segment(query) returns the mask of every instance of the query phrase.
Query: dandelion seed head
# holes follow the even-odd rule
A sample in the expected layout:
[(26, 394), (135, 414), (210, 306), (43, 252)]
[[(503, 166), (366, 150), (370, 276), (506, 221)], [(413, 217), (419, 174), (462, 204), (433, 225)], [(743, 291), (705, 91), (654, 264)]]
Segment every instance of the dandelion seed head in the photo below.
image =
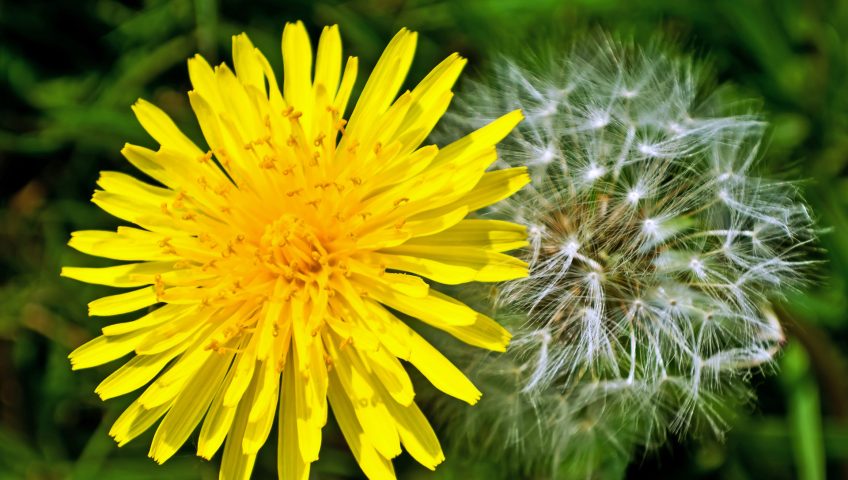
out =
[[(698, 64), (671, 52), (662, 42), (642, 48), (603, 36), (564, 53), (553, 49), (537, 62), (508, 60), (495, 70), (494, 79), (476, 84), (456, 118), (482, 120), (507, 105), (533, 106), (546, 103), (545, 93), (567, 84), (569, 95), (557, 98), (557, 114), (542, 119), (530, 116), (500, 148), (505, 167), (533, 163), (536, 150), (553, 144), (562, 157), (532, 171), (532, 185), (489, 212), (491, 216), (531, 224), (531, 247), (523, 252), (531, 270), (528, 278), (500, 286), (495, 303), (517, 332), (508, 359), (522, 375), (515, 386), (533, 407), (523, 413), (548, 427), (522, 438), (525, 455), (533, 444), (561, 458), (577, 454), (579, 439), (591, 434), (627, 449), (639, 444), (655, 445), (669, 432), (681, 433), (700, 426), (718, 432), (725, 428), (722, 405), (744, 394), (747, 371), (766, 366), (782, 341), (778, 324), (769, 318), (769, 299), (803, 283), (810, 266), (809, 247), (815, 240), (814, 226), (804, 202), (793, 183), (759, 178), (755, 172), (765, 125), (756, 113), (736, 113), (703, 88), (705, 77)], [(481, 379), (498, 379), (487, 361), (471, 368)]]

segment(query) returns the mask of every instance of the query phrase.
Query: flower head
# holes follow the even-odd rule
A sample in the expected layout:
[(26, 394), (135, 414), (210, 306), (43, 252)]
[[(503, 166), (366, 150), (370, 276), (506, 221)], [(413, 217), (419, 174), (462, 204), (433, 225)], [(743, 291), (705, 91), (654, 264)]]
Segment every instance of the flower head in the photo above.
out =
[(199, 55), (188, 61), (193, 89), (188, 96), (210, 150), (203, 151), (184, 135), (163, 111), (141, 100), (133, 108), (141, 124), (160, 145), (158, 151), (127, 144), (122, 153), (136, 167), (162, 185), (157, 186), (120, 173), (103, 172), (92, 201), (106, 211), (133, 224), (113, 231), (75, 231), (69, 245), (87, 254), (133, 262), (106, 268), (65, 267), (63, 275), (87, 282), (135, 289), (91, 302), (90, 315), (116, 315), (156, 306), (140, 319), (103, 327), (103, 334), (70, 354), (74, 369), (96, 366), (134, 352), (134, 356), (95, 389), (104, 400), (148, 386), (113, 425), (110, 433), (122, 446), (161, 419), (149, 453), (160, 464), (173, 455), (201, 423), (197, 454), (210, 459), (225, 441), (221, 478), (248, 478), (279, 408), (278, 466), (280, 478), (307, 478), (311, 462), (317, 459), (329, 404), (359, 464), (370, 478), (393, 477), (392, 461), (404, 447), (419, 462), (431, 469), (443, 460), (442, 450), (429, 424), (415, 404), (412, 384), (399, 359), (412, 363), (440, 390), (473, 405), (481, 393), (446, 359), (396, 315), (409, 315), (477, 347), (504, 351), (510, 335), (494, 321), (428, 286), (421, 276), (446, 284), (514, 279), (526, 275), (526, 264), (501, 252), (526, 245), (524, 227), (503, 221), (465, 219), (468, 213), (509, 196), (530, 180), (522, 167), (485, 172), (496, 158), (495, 146), (523, 117), (515, 111), (445, 147), (420, 146), (449, 105), (452, 87), (466, 61), (456, 54), (445, 59), (418, 86), (395, 99), (411, 62), (417, 35), (402, 29), (385, 49), (347, 122), (343, 114), (356, 77), (357, 59), (351, 57), (342, 73), (341, 44), (337, 27), (325, 28), (319, 42), (314, 70), (309, 38), (303, 24), (287, 24), (283, 34), (284, 81), (281, 92), (267, 60), (243, 34), (233, 37), (234, 72), (223, 64), (213, 69)]
[[(744, 381), (745, 373), (770, 361), (783, 338), (779, 324), (768, 313), (769, 299), (798, 284), (810, 263), (808, 248), (815, 237), (809, 212), (792, 183), (759, 179), (754, 172), (764, 125), (754, 114), (729, 114), (728, 104), (704, 89), (703, 74), (690, 60), (671, 55), (661, 43), (642, 49), (603, 37), (597, 42), (587, 41), (567, 55), (552, 50), (536, 62), (501, 61), (492, 81), (476, 85), (457, 113), (458, 124), (469, 126), (505, 109), (522, 107), (528, 119), (504, 142), (502, 160), (506, 166), (529, 165), (533, 182), (528, 188), (490, 210), (491, 216), (528, 224), (530, 247), (522, 252), (530, 267), (530, 277), (502, 285), (497, 296), (502, 311), (515, 316), (516, 335), (510, 358), (476, 362), (474, 369), (481, 379), (496, 377), (499, 389), (514, 388), (514, 395), (492, 395), (468, 416), (490, 425), (503, 425), (514, 444), (536, 437), (547, 456), (562, 459), (587, 446), (584, 431), (603, 439), (596, 445), (610, 445), (612, 436), (621, 443), (648, 442), (667, 431), (681, 431), (697, 421), (721, 430), (720, 405)], [(540, 428), (515, 428), (533, 417)], [(495, 422), (486, 412), (501, 412)]]

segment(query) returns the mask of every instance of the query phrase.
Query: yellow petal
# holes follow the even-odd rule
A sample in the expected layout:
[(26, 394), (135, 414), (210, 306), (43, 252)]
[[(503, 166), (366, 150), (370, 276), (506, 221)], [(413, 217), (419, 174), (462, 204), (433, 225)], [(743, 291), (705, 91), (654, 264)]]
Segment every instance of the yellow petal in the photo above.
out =
[(433, 212), (424, 212), (411, 217), (404, 223), (404, 230), (410, 231), (413, 237), (431, 235), (441, 232), (455, 225), (464, 219), (470, 211), (466, 205), (459, 205)]
[(455, 203), (467, 206), (469, 211), (475, 211), (486, 206), (496, 203), (512, 195), (530, 182), (530, 178), (525, 167), (518, 167), (508, 169), (498, 170), (486, 173), (472, 190), (462, 199)]
[(383, 228), (374, 231), (357, 239), (356, 247), (364, 250), (371, 249), (379, 249), (399, 245), (411, 238), (412, 234), (409, 230), (405, 229), (391, 228)]
[(455, 52), (446, 58), (435, 67), (428, 74), (412, 91), (415, 102), (419, 106), (418, 111), (424, 111), (434, 104), (443, 93), (451, 90), (467, 62), (467, 60)]
[(341, 73), (342, 51), (342, 45), (338, 27), (337, 25), (324, 27), (319, 41), (317, 53), (314, 83), (316, 86), (320, 84), (325, 87), (330, 98), (334, 98), (339, 84), (339, 80)]
[[(283, 95), (287, 103), (303, 113), (308, 118), (310, 113), (305, 110), (311, 107), (307, 99), (312, 100), (312, 72), (313, 64), (311, 43), (307, 32), (302, 22), (299, 21), (293, 24), (288, 22), (285, 26), (282, 39), (282, 50), (284, 70)], [(305, 120), (304, 125), (309, 123)]]
[(242, 33), (232, 37), (233, 64), (239, 79), (244, 85), (256, 88), (263, 92), (265, 89), (263, 67), (257, 57), (257, 51), (246, 34)]
[(276, 371), (275, 366), (272, 362), (265, 361), (258, 374), (258, 379), (261, 383), (257, 385), (255, 396), (246, 427), (242, 444), (242, 451), (246, 454), (256, 454), (264, 444), (270, 432), (277, 410), (280, 382), (280, 373)]
[(528, 245), (526, 227), (515, 223), (497, 220), (473, 219), (466, 219), (444, 231), (431, 235), (416, 237), (406, 242), (404, 246), (421, 245), (447, 247), (468, 246), (498, 252), (502, 252), (524, 247)]
[[(512, 195), (531, 181), (525, 166), (487, 172), (482, 175), (478, 183), (468, 192), (456, 198), (452, 198), (447, 204), (437, 205), (431, 209), (425, 210), (413, 217), (404, 226), (408, 229), (411, 221), (425, 221), (432, 218), (438, 218), (461, 209), (471, 212), (495, 203)], [(438, 233), (457, 223), (462, 219), (457, 219), (454, 223), (450, 224), (439, 230), (423, 234)]]
[(270, 404), (275, 410), (277, 407), (277, 398), (281, 372), (276, 371), (275, 366), (272, 362), (264, 361), (266, 362), (260, 362), (259, 369), (256, 373), (258, 385), (249, 416), (249, 422), (254, 422), (264, 415), (267, 411)]
[[(469, 381), (465, 375), (435, 348), (407, 325), (376, 304), (372, 304), (372, 309), (382, 321), (386, 334), (382, 338), (388, 337), (396, 340), (385, 343), (391, 353), (412, 363), (435, 387), (448, 394), (471, 404), (476, 403), (482, 393)], [(393, 351), (393, 346), (399, 342), (405, 349), (397, 352)], [(472, 327), (456, 327), (470, 331)]]
[(334, 360), (334, 367), (332, 371), (336, 373), (344, 389), (353, 404), (353, 408), (359, 423), (372, 445), (383, 457), (393, 458), (401, 453), (400, 441), (397, 431), (385, 404), (386, 399), (382, 398), (372, 384), (373, 380), (355, 353), (349, 351), (354, 347), (345, 347), (338, 350), (333, 343), (331, 337), (326, 337), (325, 342), (328, 346), (328, 353)]
[(298, 436), (296, 404), (295, 377), (300, 374), (295, 367), (293, 361), (289, 361), (283, 374), (280, 399), (279, 414), (278, 443), (278, 478), (283, 479), (304, 480), (308, 478), (311, 463), (303, 459), (299, 449), (300, 441)]
[(77, 250), (86, 254), (119, 260), (177, 261), (179, 257), (163, 248), (156, 241), (144, 242), (130, 239), (115, 232), (89, 230), (91, 231), (82, 231), (72, 232), (68, 245)]
[(188, 65), (189, 77), (194, 91), (205, 98), (212, 106), (215, 110), (224, 110), (223, 103), (218, 87), (214, 72), (212, 68), (206, 60), (201, 55), (196, 55), (188, 61)]
[[(223, 453), (219, 475), (219, 480), (249, 480), (255, 463), (256, 455), (244, 453), (242, 449), (242, 442), (247, 425), (250, 407), (251, 406), (245, 402), (238, 407), (228, 433)], [(245, 395), (249, 398), (253, 397), (256, 386), (253, 381)]]
[(461, 165), (465, 159), (476, 155), (481, 151), (497, 144), (524, 118), (520, 110), (514, 110), (490, 123), (441, 149), (439, 155), (433, 162), (433, 166), (448, 164)]
[(172, 190), (154, 186), (141, 181), (129, 175), (120, 172), (102, 171), (98, 180), (97, 184), (106, 191), (129, 196), (158, 206), (163, 202), (170, 202), (174, 200), (176, 195)]
[(129, 292), (105, 297), (96, 300), (89, 303), (89, 316), (108, 316), (121, 314), (130, 312), (156, 304), (158, 300), (154, 287), (151, 286)]
[(380, 250), (380, 257), (387, 267), (417, 274), (445, 284), (452, 285), (474, 281), (485, 282), (496, 282), (526, 277), (528, 270), (527, 263), (514, 257), (501, 253), (483, 250), (477, 247), (412, 244), (397, 246)]
[(413, 317), (427, 322), (431, 321), (455, 325), (469, 325), (475, 322), (477, 314), (473, 309), (454, 299), (431, 289), (426, 297), (417, 298), (408, 296), (388, 287), (384, 284), (363, 276), (360, 281), (369, 286), (369, 295), (380, 302), (388, 306)]
[[(311, 332), (306, 332), (306, 327), (307, 317), (305, 309), (305, 302), (296, 295), (289, 301), (290, 313), (293, 344), (302, 351), (307, 351), (312, 341), (312, 337)], [(305, 373), (308, 369), (307, 363), (308, 361), (308, 356), (302, 355), (293, 355), (288, 358), (296, 362), (295, 368), (298, 372)]]
[(309, 365), (309, 383), (308, 387), (311, 388), (314, 400), (310, 406), (310, 421), (312, 425), (320, 429), (326, 424), (327, 418), (327, 390), (328, 386), (326, 361), (322, 338), (320, 336), (316, 336), (313, 341), (311, 347)]
[[(334, 306), (339, 309), (340, 318), (329, 317), (327, 322), (331, 329), (341, 338), (355, 340), (358, 349), (372, 351), (378, 349), (380, 345), (377, 336), (372, 334), (369, 328), (371, 316), (364, 303), (361, 295), (350, 282), (340, 280), (334, 283), (336, 291), (342, 294), (344, 302), (351, 308), (349, 312), (338, 303)], [(342, 317), (345, 321), (339, 321)]]
[[(318, 399), (314, 395), (314, 391), (309, 384), (309, 373), (298, 371), (296, 365), (301, 362), (297, 360), (286, 371), (294, 381), (294, 392), (295, 414), (294, 419), (297, 432), (298, 452), (304, 462), (310, 463), (318, 459), (321, 440), (321, 425), (312, 419), (314, 406)], [(295, 357), (300, 355), (297, 343), (292, 350)]]
[[(223, 104), (223, 110), (215, 112), (223, 120), (232, 120), (233, 131), (238, 133), (242, 142), (239, 146), (243, 146), (247, 142), (259, 139), (266, 134), (265, 128), (254, 104), (244, 86), (226, 64), (222, 64), (216, 68), (215, 74), (219, 90), (222, 94)], [(227, 152), (230, 155), (246, 153), (243, 149), (233, 148)], [(232, 139), (239, 140), (239, 136)]]
[[(476, 317), (472, 325), (454, 325), (438, 318), (419, 318), (434, 327), (442, 330), (471, 345), (495, 351), (505, 351), (511, 337), (510, 333), (492, 319), (482, 314), (476, 313)], [(381, 306), (375, 303), (369, 303), (369, 308), (377, 319), (387, 328), (383, 331), (379, 330), (380, 326), (375, 326), (381, 341), (388, 348), (393, 348), (392, 353), (401, 358), (409, 360), (411, 354), (407, 354), (415, 343), (412, 337), (417, 335), (402, 322), (398, 320)]]
[(404, 122), (398, 129), (396, 133), (396, 138), (402, 143), (404, 147), (401, 151), (403, 152), (411, 150), (419, 146), (428, 137), (439, 120), (446, 112), (454, 95), (449, 91), (444, 91), (427, 109), (421, 109), (425, 106), (420, 103), (413, 105)]
[[(328, 397), (332, 407), (334, 415), (341, 430), (358, 463), (367, 477), (373, 479), (396, 479), (392, 462), (377, 451), (364, 431), (358, 420), (350, 398), (346, 394), (337, 374), (334, 370), (330, 372), (329, 379)], [(286, 478), (281, 475), (280, 478)]]
[(370, 199), (364, 208), (369, 208), (382, 214), (375, 221), (382, 220), (382, 224), (395, 221), (397, 217), (406, 219), (420, 213), (449, 203), (466, 195), (478, 183), (488, 167), (497, 157), (495, 148), (490, 146), (472, 156), (466, 157), (461, 165), (452, 164), (436, 168), (431, 164), (423, 174), (415, 176)]
[[(485, 175), (485, 170), (496, 158), (496, 150), (492, 145), (478, 152), (473, 156), (463, 157), (463, 164), (447, 164), (437, 168), (429, 167), (425, 173), (398, 184), (368, 201), (375, 205), (371, 210), (379, 213), (373, 220), (363, 223), (356, 233), (360, 235), (378, 228), (386, 228), (390, 225), (398, 225), (404, 229), (410, 229), (412, 225), (432, 219), (439, 229), (429, 229), (429, 233), (436, 233), (453, 225), (462, 218), (451, 218), (455, 223), (449, 223), (438, 218), (452, 214), (468, 204), (466, 199)], [(415, 231), (414, 235), (426, 235), (427, 228), (416, 227), (422, 232)]]
[(213, 353), (211, 349), (207, 348), (208, 340), (217, 334), (215, 322), (202, 318), (198, 321), (202, 326), (195, 335), (183, 340), (170, 350), (158, 354), (146, 355), (140, 355), (136, 358), (153, 357), (175, 351), (181, 353), (176, 361), (171, 364), (139, 397), (139, 401), (148, 408), (165, 402), (175, 398), (185, 384), (205, 363)]
[(140, 402), (135, 401), (123, 412), (115, 422), (109, 431), (109, 435), (113, 437), (120, 448), (147, 430), (167, 412), (171, 405), (169, 402), (151, 409), (146, 409)]
[(413, 332), (409, 335), (411, 344), (409, 361), (437, 388), (447, 394), (473, 405), (479, 400), (481, 393), (465, 375), (435, 348), (419, 335)]
[(346, 135), (340, 144), (340, 150), (344, 147), (347, 138), (356, 138), (364, 131), (370, 128), (376, 118), (383, 114), (392, 103), (406, 76), (414, 55), (417, 38), (417, 34), (402, 28), (389, 43), (375, 66), (351, 115)]
[(452, 98), (451, 90), (467, 61), (454, 52), (433, 69), (411, 92), (412, 105), (403, 123), (397, 131), (397, 136), (404, 145), (404, 151), (417, 147), (430, 133), (447, 108)]
[(368, 268), (358, 262), (351, 262), (350, 267), (354, 283), (358, 280), (367, 283), (377, 282), (384, 287), (392, 289), (396, 291), (400, 294), (415, 298), (423, 298), (428, 296), (430, 286), (418, 276), (401, 273), (389, 273), (381, 271), (376, 271), (372, 268)]
[(395, 185), (395, 187), (378, 195), (367, 198), (367, 202), (363, 203), (362, 208), (367, 210), (376, 203), (388, 201), (393, 203), (392, 198), (404, 198), (401, 194), (409, 190), (409, 185), (402, 183), (407, 180), (413, 178), (427, 168), (438, 153), (438, 148), (434, 145), (425, 146), (409, 154), (397, 155), (402, 145), (397, 141), (389, 144), (381, 150), (381, 154), (377, 157), (379, 170), (375, 172), (375, 177), (368, 180), (374, 183), (375, 187), (385, 185)]
[(270, 300), (266, 302), (263, 308), (262, 321), (257, 325), (259, 329), (257, 343), (256, 358), (259, 360), (265, 360), (271, 351), (272, 342), (275, 340), (273, 334), (273, 325), (282, 325), (284, 323), (283, 313), (285, 308), (286, 313), (291, 312), (291, 307), (290, 303), (284, 303), (284, 298), (287, 293), (285, 284), (282, 280), (278, 280), (275, 285), (273, 294)]
[(340, 85), (333, 102), (333, 107), (340, 117), (344, 115), (348, 101), (356, 79), (358, 68), (358, 61), (357, 57), (349, 57), (347, 61)]
[(69, 356), (73, 370), (88, 368), (110, 362), (123, 356), (134, 350), (140, 343), (144, 341), (147, 332), (132, 332), (127, 334), (118, 336), (99, 336), (77, 348)]
[(183, 343), (182, 348), (176, 347), (156, 355), (146, 355), (134, 357), (106, 378), (96, 387), (95, 392), (104, 400), (126, 394), (139, 388), (146, 384), (158, 374), (173, 358), (184, 350), (187, 345)]
[[(209, 357), (213, 354), (211, 350), (203, 347), (200, 342), (194, 342), (192, 346), (172, 364), (168, 367), (166, 371), (153, 382), (139, 398), (143, 405), (148, 407), (159, 404), (175, 396), (186, 382), (204, 365)], [(205, 329), (203, 333), (209, 333), (210, 329)]]
[(226, 373), (232, 358), (231, 355), (212, 355), (193, 377), (186, 384), (156, 431), (148, 455), (160, 464), (168, 460), (185, 442), (196, 427), (207, 410)]
[(366, 302), (366, 306), (371, 315), (371, 320), (368, 324), (372, 331), (377, 335), (382, 346), (386, 348), (392, 355), (405, 360), (409, 359), (411, 348), (410, 338), (414, 332), (404, 323), (399, 320), (384, 307), (378, 303), (370, 300)]
[[(385, 388), (386, 392), (398, 403), (402, 405), (410, 405), (413, 401), (415, 393), (411, 380), (401, 364), (394, 355), (390, 354), (386, 349), (379, 349), (372, 352), (360, 351), (363, 361), (375, 375), (379, 381), (374, 383), (380, 385)], [(394, 402), (387, 402), (390, 405)]]
[(214, 397), (204, 419), (198, 439), (197, 455), (208, 460), (215, 454), (223, 443), (235, 417), (236, 410), (236, 406), (225, 406), (223, 401), (225, 391), (232, 380), (236, 368), (231, 366)]
[(196, 158), (203, 153), (190, 139), (183, 134), (170, 118), (169, 116), (156, 106), (140, 98), (132, 107), (137, 118), (146, 131), (162, 146), (176, 150), (192, 158)]
[(233, 367), (233, 375), (225, 390), (225, 394), (223, 398), (223, 405), (227, 407), (234, 407), (239, 403), (253, 378), (256, 365), (255, 348), (256, 335), (251, 337), (250, 343), (244, 352), (239, 355)]
[[(402, 184), (418, 175), (426, 170), (438, 154), (438, 148), (434, 145), (428, 145), (420, 148), (409, 154), (402, 153), (397, 156), (393, 162), (387, 162), (386, 169), (379, 172), (379, 180), (386, 184)], [(401, 141), (396, 141), (399, 145), (399, 150)]]
[(493, 351), (504, 352), (511, 338), (511, 334), (494, 320), (482, 314), (477, 313), (476, 321), (472, 325), (464, 326), (460, 326), (444, 323), (429, 323), (435, 327), (441, 329), (468, 344)]
[[(190, 156), (183, 152), (171, 148), (163, 147), (156, 151), (126, 143), (121, 153), (128, 161), (141, 171), (174, 191), (183, 191), (193, 198), (197, 200), (196, 204), (206, 206), (205, 215), (210, 216), (214, 214), (209, 208), (221, 204), (222, 199), (211, 191), (207, 186), (213, 186), (217, 189), (232, 185), (230, 181), (213, 162), (209, 161), (207, 155), (199, 155)], [(201, 177), (204, 183), (198, 182)]]
[[(204, 137), (212, 149), (219, 152), (223, 150), (227, 152), (227, 170), (237, 184), (246, 183), (250, 177), (243, 166), (246, 162), (241, 157), (242, 146), (251, 139), (242, 139), (241, 145), (237, 146), (234, 140), (235, 132), (230, 132), (227, 128), (220, 113), (214, 109), (208, 98), (195, 91), (189, 91), (188, 95), (190, 104), (200, 125)], [(227, 109), (226, 105), (220, 108)]]
[(101, 268), (67, 267), (62, 268), (60, 275), (66, 277), (92, 284), (104, 285), (116, 287), (135, 287), (154, 283), (155, 275), (164, 273), (173, 269), (174, 262), (145, 262), (141, 263), (134, 263)]
[(207, 320), (210, 318), (208, 312), (196, 311), (191, 314), (184, 314), (178, 317), (174, 317), (168, 322), (157, 326), (151, 329), (143, 341), (136, 348), (137, 353), (143, 355), (150, 355), (159, 353), (171, 348), (185, 341), (196, 337), (197, 332), (204, 328), (208, 329)]
[(159, 325), (165, 322), (173, 321), (185, 315), (192, 313), (195, 307), (183, 305), (163, 305), (157, 309), (134, 321), (115, 324), (103, 327), (102, 332), (106, 336), (120, 335)]
[(396, 421), (402, 444), (414, 459), (429, 469), (432, 470), (445, 459), (438, 438), (424, 415), (414, 402), (407, 405), (398, 405), (390, 402), (388, 406), (390, 412)]
[(143, 197), (132, 197), (127, 195), (97, 190), (92, 197), (92, 202), (109, 214), (140, 226), (148, 230), (170, 234), (175, 233), (179, 234), (183, 231), (185, 223), (172, 214), (164, 212), (161, 207), (162, 203), (154, 203), (146, 202)]

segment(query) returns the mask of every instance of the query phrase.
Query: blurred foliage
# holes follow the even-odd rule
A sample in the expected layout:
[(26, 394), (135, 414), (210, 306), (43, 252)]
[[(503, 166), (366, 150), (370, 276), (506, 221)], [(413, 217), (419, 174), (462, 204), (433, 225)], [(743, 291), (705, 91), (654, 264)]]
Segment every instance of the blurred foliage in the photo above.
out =
[[(420, 32), (420, 45), (410, 78), (417, 79), (448, 53), (458, 51), (471, 58), (470, 75), (495, 49), (547, 31), (568, 34), (596, 26), (646, 39), (660, 31), (711, 60), (719, 77), (761, 100), (773, 127), (765, 165), (771, 174), (806, 179), (806, 193), (825, 232), (819, 285), (792, 295), (780, 312), (791, 333), (779, 376), (756, 379), (760, 401), (751, 411), (741, 416), (725, 441), (684, 442), (638, 459), (625, 473), (631, 478), (848, 478), (848, 359), (846, 355), (848, 288), (848, 81), (848, 2), (817, 0), (726, 0), (681, 2), (677, 0), (475, 0), (464, 2), (445, 0), (256, 1), (202, 0), (93, 1), (35, 0), (0, 3), (0, 212), (0, 479), (95, 478), (215, 478), (216, 465), (193, 457), (189, 447), (161, 468), (144, 457), (152, 432), (119, 450), (105, 433), (128, 400), (101, 403), (92, 390), (109, 368), (72, 373), (65, 356), (105, 324), (104, 320), (85, 317), (87, 302), (105, 293), (105, 289), (58, 278), (60, 265), (97, 265), (97, 261), (72, 252), (65, 246), (70, 230), (114, 227), (115, 222), (87, 201), (98, 170), (130, 170), (118, 153), (124, 142), (151, 144), (128, 108), (140, 96), (163, 106), (195, 139), (200, 137), (184, 94), (189, 88), (184, 60), (197, 51), (212, 61), (229, 60), (230, 36), (245, 30), (279, 71), (279, 38), (284, 22), (302, 18), (314, 35), (326, 24), (339, 23), (347, 53), (361, 57), (361, 66), (372, 66), (388, 38), (403, 25)], [(433, 475), (403, 457), (395, 462), (401, 478), (498, 478), (497, 462), (470, 464), (452, 455)], [(336, 428), (330, 424), (320, 459), (313, 469), (315, 478), (359, 478), (360, 474)], [(275, 472), (273, 447), (267, 446), (258, 459), (256, 478), (267, 478)], [(598, 477), (621, 476), (620, 466), (603, 467)]]

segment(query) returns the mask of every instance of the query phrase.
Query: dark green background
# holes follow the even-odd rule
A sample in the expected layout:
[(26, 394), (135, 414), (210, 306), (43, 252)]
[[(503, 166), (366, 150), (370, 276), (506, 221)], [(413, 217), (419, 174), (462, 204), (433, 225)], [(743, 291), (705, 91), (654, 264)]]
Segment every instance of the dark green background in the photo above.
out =
[[(105, 432), (130, 399), (99, 402), (92, 389), (114, 366), (72, 373), (66, 355), (113, 319), (86, 318), (86, 303), (108, 291), (57, 277), (61, 265), (104, 265), (70, 250), (65, 244), (72, 229), (113, 228), (117, 222), (88, 202), (98, 170), (130, 170), (118, 153), (124, 142), (151, 144), (128, 107), (141, 96), (165, 108), (190, 134), (199, 139), (185, 93), (190, 88), (184, 60), (197, 51), (213, 62), (229, 60), (230, 36), (245, 30), (277, 69), (281, 68), (280, 41), (283, 22), (302, 19), (314, 37), (325, 24), (339, 23), (347, 54), (357, 55), (367, 73), (388, 40), (403, 25), (419, 32), (419, 47), (410, 80), (416, 80), (448, 53), (458, 51), (471, 59), (466, 75), (475, 75), (499, 48), (512, 48), (542, 32), (564, 39), (598, 27), (646, 40), (660, 34), (712, 63), (719, 81), (732, 83), (746, 96), (760, 100), (771, 126), (763, 171), (784, 178), (805, 179), (804, 191), (822, 225), (823, 262), (814, 285), (780, 303), (778, 311), (790, 334), (777, 375), (753, 377), (760, 400), (736, 419), (725, 443), (689, 440), (637, 457), (626, 474), (633, 478), (848, 478), (848, 368), (846, 364), (848, 241), (848, 4), (835, 1), (750, 1), (614, 0), (561, 2), (552, 0), (460, 1), (425, 0), (297, 1), (154, 0), (142, 2), (56, 0), (0, 1), (0, 478), (142, 479), (147, 478), (216, 478), (217, 465), (192, 456), (192, 443), (161, 468), (145, 457), (152, 431), (119, 450)], [(401, 478), (486, 478), (498, 470), (496, 457), (488, 465), (466, 462), (458, 455), (452, 455), (434, 475), (404, 457), (395, 462)], [(313, 468), (315, 478), (359, 478), (360, 473), (334, 426), (328, 427), (320, 461)], [(258, 458), (255, 478), (267, 478), (275, 473), (273, 439)]]

